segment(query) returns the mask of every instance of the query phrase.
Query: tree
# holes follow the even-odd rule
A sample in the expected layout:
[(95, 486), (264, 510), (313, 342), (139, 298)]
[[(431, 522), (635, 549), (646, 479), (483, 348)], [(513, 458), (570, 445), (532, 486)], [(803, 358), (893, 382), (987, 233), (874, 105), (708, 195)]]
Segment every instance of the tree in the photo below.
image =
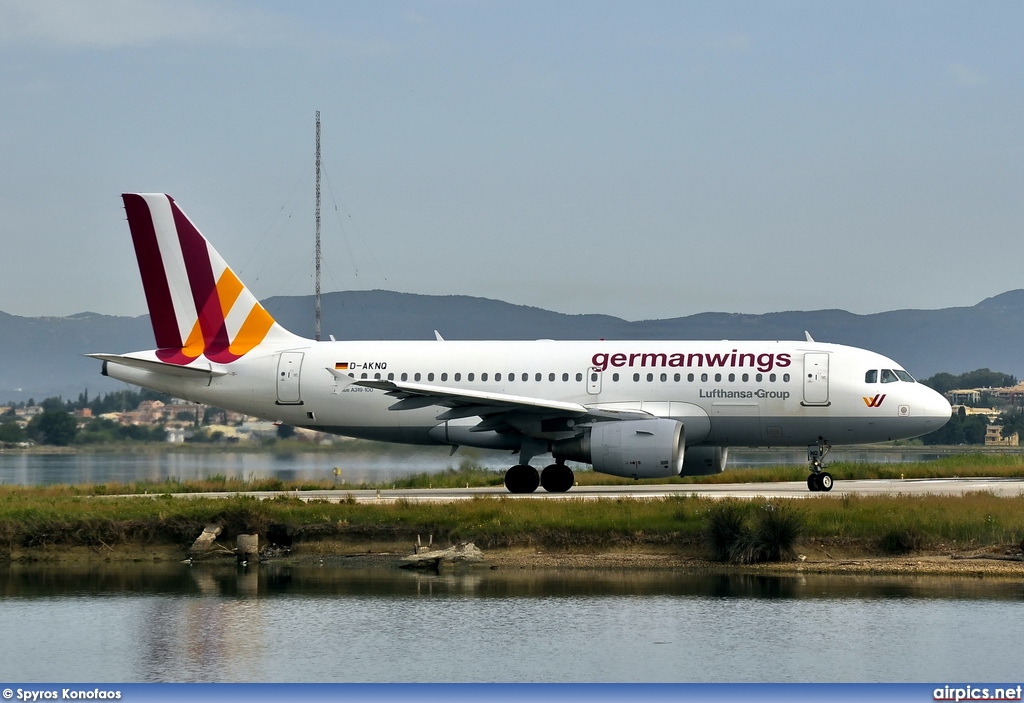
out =
[(942, 372), (936, 374), (930, 378), (922, 379), (921, 383), (930, 387), (940, 393), (945, 393), (951, 390), (966, 389), (991, 388), (1011, 387), (1016, 385), (1018, 381), (1013, 375), (993, 371), (984, 368), (958, 375)]
[(1002, 425), (1001, 435), (1005, 438), (1010, 437), (1013, 433), (1017, 433), (1019, 437), (1024, 437), (1024, 413), (1019, 408), (1001, 413), (996, 423)]
[(958, 410), (943, 427), (922, 437), (922, 442), (926, 445), (962, 445), (983, 444), (990, 419), (984, 415), (967, 415), (966, 410), (961, 406)]
[(44, 412), (50, 412), (65, 411), (63, 400), (59, 397), (50, 397), (43, 400), (40, 405)]
[(64, 410), (50, 410), (34, 417), (29, 423), (26, 430), (29, 437), (40, 443), (59, 446), (69, 446), (75, 439), (78, 431), (76, 419)]
[(282, 423), (277, 425), (276, 432), (278, 439), (287, 439), (294, 436), (296, 432), (293, 426)]
[(0, 442), (13, 443), (23, 442), (26, 438), (25, 430), (12, 420), (9, 420), (0, 425)]

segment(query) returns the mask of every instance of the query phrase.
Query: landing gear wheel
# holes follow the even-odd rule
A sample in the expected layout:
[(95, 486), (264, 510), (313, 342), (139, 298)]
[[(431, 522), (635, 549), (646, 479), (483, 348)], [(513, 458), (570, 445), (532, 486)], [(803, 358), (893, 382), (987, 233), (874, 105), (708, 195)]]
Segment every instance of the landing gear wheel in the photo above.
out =
[(813, 492), (822, 491), (830, 491), (833, 486), (833, 479), (831, 475), (822, 469), (826, 468), (825, 457), (831, 450), (831, 446), (824, 437), (819, 436), (816, 444), (808, 446), (808, 458), (811, 474), (807, 480), (808, 489)]
[(506, 488), (510, 493), (519, 494), (531, 493), (535, 491), (540, 483), (540, 476), (535, 468), (526, 464), (519, 464), (512, 467), (506, 471), (504, 482)]
[(812, 473), (807, 480), (808, 489), (813, 492), (822, 491), (827, 492), (831, 490), (834, 484), (833, 477), (827, 472)]
[(541, 474), (540, 481), (541, 485), (547, 492), (556, 493), (563, 493), (568, 491), (575, 483), (574, 474), (572, 470), (563, 464), (553, 464), (544, 468)]
[(822, 472), (817, 475), (817, 483), (819, 487), (819, 490), (827, 492), (831, 490), (833, 486), (833, 477), (827, 472)]

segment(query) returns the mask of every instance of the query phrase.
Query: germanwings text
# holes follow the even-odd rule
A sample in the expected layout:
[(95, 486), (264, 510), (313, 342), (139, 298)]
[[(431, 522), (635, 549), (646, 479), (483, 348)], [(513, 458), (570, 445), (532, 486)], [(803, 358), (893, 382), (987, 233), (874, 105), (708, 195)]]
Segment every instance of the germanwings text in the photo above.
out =
[(597, 353), (592, 356), (591, 365), (601, 371), (611, 368), (633, 367), (650, 368), (666, 367), (673, 368), (705, 367), (710, 368), (751, 368), (766, 374), (778, 368), (788, 368), (792, 362), (791, 353), (742, 353), (734, 348), (731, 352), (715, 353), (652, 353), (648, 352), (622, 353)]

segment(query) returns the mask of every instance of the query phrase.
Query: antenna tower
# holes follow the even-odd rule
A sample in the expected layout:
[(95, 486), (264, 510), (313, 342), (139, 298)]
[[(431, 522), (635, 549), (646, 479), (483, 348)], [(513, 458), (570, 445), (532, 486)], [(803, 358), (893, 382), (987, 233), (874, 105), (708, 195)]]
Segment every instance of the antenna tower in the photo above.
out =
[(317, 109), (315, 127), (315, 337), (316, 341), (321, 341), (321, 159), (320, 136), (321, 132), (320, 123), (320, 111)]

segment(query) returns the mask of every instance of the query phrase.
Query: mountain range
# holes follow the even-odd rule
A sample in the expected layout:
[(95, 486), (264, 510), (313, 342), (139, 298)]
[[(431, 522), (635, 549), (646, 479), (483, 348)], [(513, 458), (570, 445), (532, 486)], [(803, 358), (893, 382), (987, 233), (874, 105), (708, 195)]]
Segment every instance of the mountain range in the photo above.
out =
[[(433, 339), (435, 329), (447, 340), (474, 339), (803, 339), (806, 330), (817, 340), (867, 348), (893, 358), (920, 379), (939, 372), (960, 373), (984, 367), (1024, 378), (1024, 289), (993, 296), (973, 306), (928, 310), (901, 310), (863, 315), (840, 310), (793, 311), (763, 314), (705, 313), (671, 319), (631, 321), (600, 314), (573, 315), (470, 296), (428, 296), (378, 290), (329, 293), (322, 296), (322, 337), (361, 340)], [(0, 336), (4, 350), (0, 367), (0, 403), (58, 396), (74, 398), (86, 390), (92, 395), (123, 389), (125, 385), (100, 376), (100, 363), (82, 356), (90, 352), (124, 353), (153, 347), (153, 338), (148, 316), (120, 317), (87, 312), (65, 317), (21, 317), (0, 312)], [(313, 296), (270, 297), (262, 303), (287, 330), (313, 337)]]

